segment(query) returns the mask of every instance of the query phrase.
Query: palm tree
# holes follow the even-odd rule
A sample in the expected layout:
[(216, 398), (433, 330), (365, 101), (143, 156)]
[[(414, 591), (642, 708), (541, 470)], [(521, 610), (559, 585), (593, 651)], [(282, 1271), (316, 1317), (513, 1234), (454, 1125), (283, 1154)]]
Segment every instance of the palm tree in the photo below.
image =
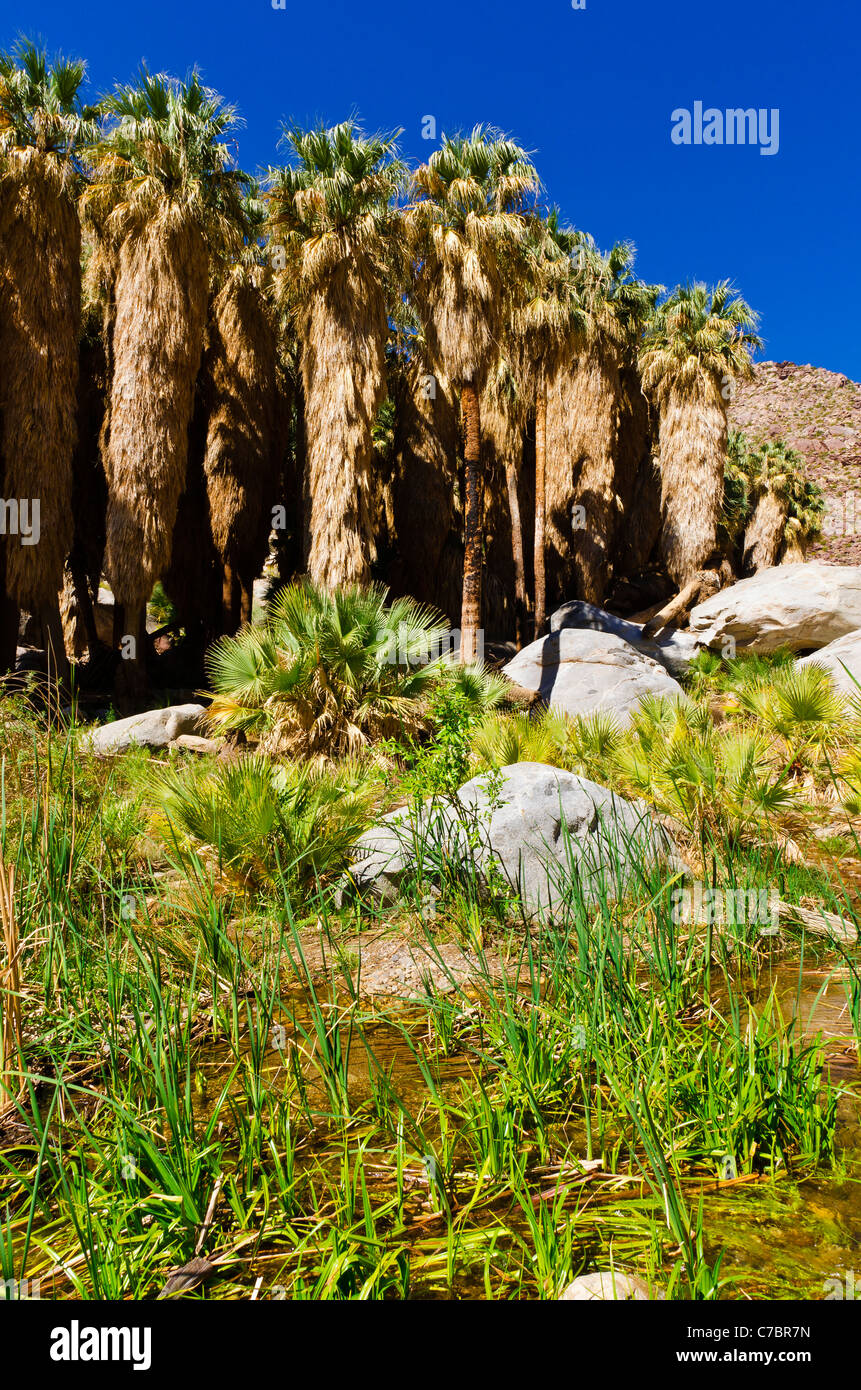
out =
[(521, 377), (527, 385), (535, 414), (535, 514), (534, 537), (534, 636), (542, 636), (546, 615), (545, 537), (548, 385), (551, 379), (563, 365), (568, 366), (578, 341), (586, 331), (588, 320), (582, 304), (571, 255), (577, 245), (574, 230), (560, 227), (558, 210), (553, 209), (545, 222), (535, 222), (529, 241), (525, 285), (525, 298), (514, 314), (513, 331), (522, 364)]
[[(494, 512), (503, 510), (502, 500), (497, 489), (499, 474), (505, 474), (505, 499), (508, 509), (506, 530), (510, 533), (510, 558), (513, 574), (515, 632), (518, 649), (528, 640), (531, 607), (527, 577), (521, 502), (527, 407), (527, 398), (512, 369), (511, 358), (521, 355), (512, 333), (512, 342), (489, 375), (480, 403), (483, 442), (486, 448), (485, 473), (487, 480), (487, 497), (491, 523)], [(489, 566), (493, 572), (504, 568), (497, 557), (497, 563)]]
[[(93, 112), (81, 106), (80, 94), (85, 75), (85, 64), (56, 57), (52, 62), (30, 42), (22, 41), (12, 53), (0, 55), (0, 377), (3, 399), (1, 452), (3, 497), (30, 507), (27, 537), (19, 514), (19, 537), (4, 542), (5, 602), (0, 640), (0, 668), (14, 666), (19, 605), (42, 615), (45, 643), (62, 666), (64, 657), (57, 599), (72, 533), (72, 462), (76, 438), (78, 348), (81, 314), (81, 230), (75, 201), (79, 177), (75, 156), (79, 142), (93, 134)], [(34, 525), (38, 506), (38, 534)]]
[(209, 652), (207, 667), (216, 696), (206, 715), (214, 731), (241, 731), (270, 751), (286, 751), (300, 756), (336, 759), (362, 751), (373, 738), (416, 733), (425, 725), (427, 693), (450, 669), (441, 657), (449, 627), (438, 614), (406, 597), (387, 602), (387, 589), (375, 584), (325, 591), (307, 578), (278, 592), (262, 625), (243, 627), (235, 637), (222, 637)]
[(440, 146), (413, 174), (411, 205), (406, 216), (416, 263), (414, 291), (431, 359), (460, 392), (465, 434), (464, 545), (463, 593), (461, 617), (461, 658), (468, 663), (475, 660), (481, 619), (483, 486), (480, 447), (480, 393), (496, 355), (496, 342), (512, 282), (516, 279), (528, 226), (529, 199), (538, 189), (538, 176), (528, 156), (516, 143), (491, 130), (476, 126), (469, 136), (444, 137)]
[(803, 559), (803, 542), (819, 530), (824, 507), (819, 490), (806, 480), (804, 458), (782, 440), (766, 441), (747, 453), (748, 503), (752, 508), (744, 534), (742, 566), (749, 573), (777, 564), (786, 542), (793, 558)]
[(286, 125), (283, 139), (295, 158), (290, 166), (272, 171), (269, 194), (271, 245), (276, 284), (281, 302), (290, 309), (300, 341), (309, 500), (306, 546), (308, 571), (314, 583), (326, 588), (369, 581), (373, 541), (368, 499), (374, 422), (386, 392), (385, 352), (388, 333), (387, 292), (401, 277), (401, 226), (394, 201), (404, 181), (404, 167), (396, 157), (396, 134), (366, 136), (352, 119), (333, 127), (308, 131)]
[(687, 589), (703, 571), (716, 569), (720, 562), (718, 533), (727, 449), (727, 400), (732, 379), (752, 376), (751, 351), (762, 344), (756, 334), (757, 316), (727, 281), (710, 290), (704, 284), (681, 285), (657, 308), (645, 334), (639, 357), (644, 388), (653, 394), (659, 410), (659, 457), (662, 492), (662, 551), (668, 571), (680, 590)]
[[(612, 568), (619, 523), (634, 490), (634, 468), (623, 469), (627, 456), (620, 437), (620, 424), (625, 411), (626, 386), (622, 375), (633, 359), (636, 341), (648, 312), (653, 308), (659, 289), (645, 285), (633, 276), (635, 249), (630, 243), (618, 243), (604, 255), (587, 234), (575, 233), (572, 251), (574, 294), (580, 312), (579, 333), (566, 360), (560, 360), (549, 396), (550, 471), (548, 476), (550, 533), (560, 558), (562, 583), (571, 582), (578, 597), (592, 603), (602, 603)], [(572, 504), (581, 510), (569, 521)]]
[[(84, 211), (114, 266), (113, 295), (115, 306), (106, 468), (109, 492), (107, 523), (106, 568), (125, 631), (142, 647), (146, 604), (155, 582), (169, 565), (174, 522), (186, 475), (188, 433), (202, 351), (212, 259), (238, 247), (245, 229), (242, 195), (244, 176), (233, 166), (228, 140), (237, 123), (236, 111), (192, 74), (185, 82), (143, 71), (135, 85), (120, 86), (102, 103), (111, 126), (88, 153), (92, 176), (83, 198)], [(144, 677), (141, 651), (135, 650), (126, 666), (129, 690), (138, 690)]]
[(203, 465), (212, 535), (224, 572), (223, 601), (223, 631), (234, 631), (240, 622), (251, 621), (252, 587), (266, 557), (272, 525), (271, 509), (278, 498), (279, 470), (278, 416), (280, 403), (277, 335), (274, 313), (265, 296), (267, 272), (262, 262), (263, 252), (253, 233), (261, 234), (265, 211), (257, 199), (249, 199), (246, 210), (253, 237), (235, 264), (227, 272), (211, 305), (206, 346), (199, 385), (207, 418)]

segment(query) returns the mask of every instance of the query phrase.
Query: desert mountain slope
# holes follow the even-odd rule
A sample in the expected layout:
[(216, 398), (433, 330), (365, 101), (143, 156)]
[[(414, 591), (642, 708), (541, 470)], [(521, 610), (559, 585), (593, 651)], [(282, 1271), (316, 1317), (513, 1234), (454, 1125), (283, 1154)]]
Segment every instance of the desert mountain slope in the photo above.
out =
[(737, 385), (729, 414), (731, 426), (742, 429), (751, 440), (782, 437), (806, 459), (810, 476), (824, 490), (827, 506), (824, 534), (809, 556), (837, 563), (861, 563), (861, 386), (842, 375), (809, 365), (765, 362), (757, 364), (753, 382)]

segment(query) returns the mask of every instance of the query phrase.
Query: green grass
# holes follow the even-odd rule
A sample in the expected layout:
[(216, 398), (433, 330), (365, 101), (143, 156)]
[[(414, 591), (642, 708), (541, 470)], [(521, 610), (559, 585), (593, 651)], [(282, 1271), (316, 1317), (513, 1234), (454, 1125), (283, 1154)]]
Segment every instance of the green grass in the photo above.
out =
[[(626, 874), (610, 854), (603, 893), (587, 893), (570, 863), (561, 873), (562, 905), (552, 918), (527, 924), (509, 885), (477, 867), (485, 826), (468, 815), (454, 834), (406, 809), (417, 867), (396, 905), (384, 909), (337, 892), (349, 837), (326, 831), (329, 805), (347, 822), (351, 770), (326, 772), (327, 802), (293, 796), (309, 774), (254, 764), (265, 784), (255, 811), (211, 763), (179, 764), (138, 752), (107, 764), (80, 749), (76, 727), (48, 730), (25, 705), (5, 701), (0, 717), (0, 840), (20, 946), (21, 1049), (7, 1064), (8, 1115), (0, 1122), (0, 1278), (40, 1281), (42, 1298), (154, 1298), (196, 1252), (215, 1263), (210, 1280), (172, 1296), (246, 1297), (259, 1279), (261, 1298), (553, 1298), (582, 1270), (630, 1268), (675, 1299), (765, 1297), (784, 1288), (796, 1226), (788, 1217), (774, 1238), (783, 1251), (773, 1285), (743, 1265), (737, 1230), (725, 1255), (726, 1212), (735, 1200), (755, 1242), (754, 1191), (803, 1202), (808, 1184), (836, 1192), (860, 1156), (841, 1151), (841, 1116), (858, 1115), (858, 1073), (829, 1080), (828, 1059), (839, 1041), (801, 1032), (785, 1002), (785, 983), (813, 961), (811, 938), (678, 920), (673, 893), (691, 878), (642, 859)], [(775, 890), (788, 903), (818, 903), (854, 922), (856, 893), (843, 871), (852, 853), (793, 863), (777, 837), (762, 843), (728, 832), (718, 816), (686, 845), (706, 884), (729, 891)], [(407, 1008), (375, 1009), (360, 991), (363, 938), (382, 929), (422, 938), (442, 969), (441, 942), (460, 942), (474, 963), (472, 983), (454, 977)], [(816, 941), (816, 965), (847, 998), (843, 1043), (861, 1047), (861, 965), (856, 947)], [(465, 752), (450, 700), (440, 714), (440, 749), (423, 753), (427, 786)], [(609, 759), (608, 730), (593, 728), (585, 741)], [(398, 788), (397, 759), (388, 758), (384, 803)], [(283, 824), (263, 821), (273, 785)]]

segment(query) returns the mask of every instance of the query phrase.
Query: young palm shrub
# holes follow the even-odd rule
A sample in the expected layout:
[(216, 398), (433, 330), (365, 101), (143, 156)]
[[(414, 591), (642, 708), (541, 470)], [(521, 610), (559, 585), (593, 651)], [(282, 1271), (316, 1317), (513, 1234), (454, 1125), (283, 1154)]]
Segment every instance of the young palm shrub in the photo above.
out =
[(732, 697), (737, 708), (755, 719), (758, 726), (779, 743), (780, 754), (788, 770), (795, 776), (823, 767), (855, 735), (858, 720), (845, 697), (835, 689), (828, 671), (816, 665), (802, 666), (787, 663), (774, 669), (769, 675), (751, 673), (736, 685)]
[(605, 781), (622, 742), (623, 732), (615, 716), (604, 711), (598, 710), (590, 714), (569, 721), (566, 731), (565, 766), (593, 780)]
[(413, 174), (411, 203), (406, 222), (418, 271), (414, 286), (416, 303), (424, 327), (429, 357), (460, 393), (465, 435), (464, 544), (463, 594), (461, 617), (461, 654), (467, 665), (475, 661), (482, 610), (483, 485), (480, 444), (480, 394), (492, 365), (511, 283), (515, 279), (528, 224), (528, 201), (538, 186), (537, 174), (524, 150), (498, 133), (478, 126), (467, 136), (444, 137), (439, 148)]
[(79, 101), (86, 65), (58, 57), (53, 64), (32, 44), (23, 40), (11, 54), (0, 54), (0, 375), (3, 403), (0, 437), (4, 496), (39, 506), (38, 545), (9, 537), (4, 541), (5, 609), (0, 631), (0, 670), (14, 665), (19, 605), (39, 614), (45, 627), (45, 644), (62, 666), (64, 655), (57, 597), (63, 583), (63, 566), (72, 541), (72, 464), (77, 432), (78, 343), (81, 317), (81, 229), (75, 199), (80, 176), (75, 154), (80, 143), (91, 136), (96, 124)]
[(681, 590), (702, 571), (716, 568), (720, 562), (718, 535), (728, 443), (727, 412), (728, 386), (734, 377), (746, 379), (752, 375), (751, 351), (762, 344), (756, 334), (757, 316), (725, 281), (711, 290), (702, 284), (679, 286), (656, 310), (647, 329), (639, 355), (644, 388), (654, 395), (659, 411), (660, 466), (662, 490), (662, 551), (669, 573)]
[(557, 766), (565, 766), (568, 720), (556, 711), (549, 711), (537, 720), (522, 712), (496, 715), (484, 721), (477, 729), (472, 740), (472, 751), (482, 767), (499, 768), (523, 761), (539, 762)]
[(208, 654), (207, 669), (216, 696), (206, 715), (210, 727), (217, 732), (239, 731), (259, 740), (262, 748), (289, 752), (306, 758), (321, 757), (335, 759), (361, 751), (373, 740), (418, 732), (424, 726), (426, 698), (443, 671), (441, 652), (449, 630), (434, 612), (405, 597), (386, 605), (387, 592), (382, 586), (350, 587), (330, 593), (308, 581), (289, 586), (276, 596), (264, 623), (218, 641)]
[(284, 127), (284, 142), (294, 155), (294, 165), (272, 171), (269, 199), (272, 254), (279, 297), (293, 319), (301, 345), (301, 366), (306, 416), (307, 480), (311, 512), (306, 521), (308, 571), (314, 583), (324, 588), (369, 582), (373, 539), (370, 512), (370, 473), (373, 451), (373, 425), (386, 394), (385, 353), (388, 334), (387, 287), (402, 279), (401, 224), (394, 205), (405, 175), (393, 135), (366, 136), (352, 120), (306, 132), (296, 126)]
[(615, 771), (624, 790), (651, 801), (662, 811), (678, 819), (696, 841), (730, 845), (763, 837), (780, 838), (792, 824), (798, 802), (797, 791), (791, 784), (789, 773), (766, 730), (717, 729), (706, 706), (648, 698), (633, 715), (631, 730), (621, 740), (612, 757)]
[(121, 663), (133, 691), (143, 683), (142, 649), (145, 606), (155, 583), (167, 569), (179, 499), (185, 484), (195, 384), (203, 348), (210, 274), (213, 258), (238, 248), (247, 227), (241, 193), (245, 177), (231, 165), (228, 141), (237, 121), (236, 113), (194, 75), (185, 83), (143, 71), (137, 84), (119, 88), (103, 102), (110, 128), (88, 153), (90, 179), (82, 200), (85, 215), (113, 265), (113, 294), (116, 305), (112, 339), (112, 373), (106, 465), (109, 492), (105, 562), (117, 605), (124, 611), (125, 629), (142, 648), (132, 660)]
[(166, 769), (158, 775), (150, 795), (155, 807), (155, 825), (163, 839), (183, 852), (190, 850), (208, 855), (221, 870), (252, 888), (265, 888), (283, 882), (288, 891), (307, 890), (333, 881), (348, 865), (352, 845), (369, 823), (377, 784), (368, 769), (344, 760), (334, 769), (308, 764), (276, 764), (260, 753), (243, 756), (234, 763)]

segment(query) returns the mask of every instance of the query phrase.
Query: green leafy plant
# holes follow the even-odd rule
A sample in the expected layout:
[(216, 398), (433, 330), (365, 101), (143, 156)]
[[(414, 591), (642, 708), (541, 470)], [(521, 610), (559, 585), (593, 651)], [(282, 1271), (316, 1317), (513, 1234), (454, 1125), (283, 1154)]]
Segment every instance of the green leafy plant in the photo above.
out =
[(240, 731), (269, 751), (288, 752), (296, 756), (338, 758), (359, 752), (375, 739), (416, 733), (426, 722), (426, 701), (442, 670), (441, 652), (449, 628), (434, 612), (405, 597), (387, 605), (387, 590), (381, 586), (351, 587), (329, 593), (306, 580), (283, 589), (273, 600), (266, 621), (219, 640), (208, 653), (207, 668), (216, 696), (206, 715), (209, 727), (216, 732)]
[(346, 867), (353, 842), (370, 821), (377, 779), (367, 769), (345, 760), (334, 771), (323, 766), (274, 763), (259, 753), (242, 756), (233, 763), (166, 769), (158, 774), (151, 794), (155, 804), (155, 827), (166, 842), (207, 852), (223, 870), (255, 887), (283, 882), (291, 889), (329, 882)]

